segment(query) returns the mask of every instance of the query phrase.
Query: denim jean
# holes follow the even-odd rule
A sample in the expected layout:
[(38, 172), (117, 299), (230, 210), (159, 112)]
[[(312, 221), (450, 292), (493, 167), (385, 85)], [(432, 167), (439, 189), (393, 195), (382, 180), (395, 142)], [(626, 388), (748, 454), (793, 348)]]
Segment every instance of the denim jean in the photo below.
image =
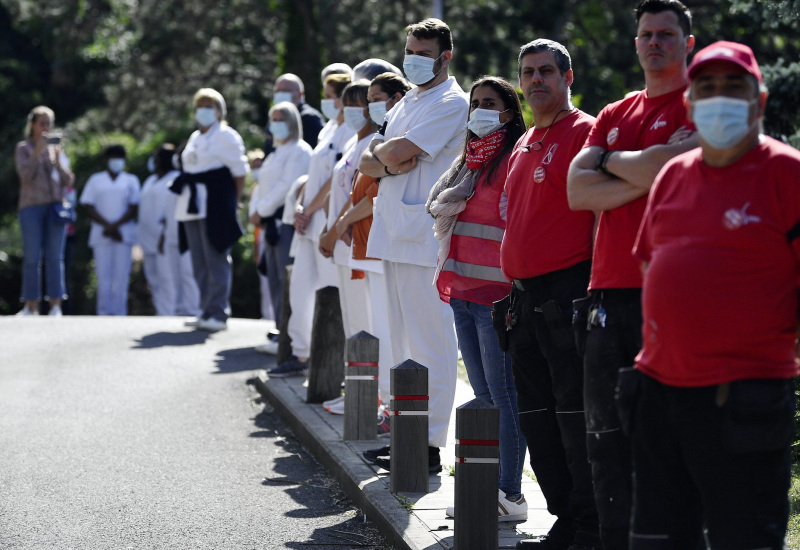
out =
[(22, 300), (38, 300), (41, 296), (41, 283), (40, 274), (41, 260), (44, 260), (46, 298), (57, 299), (64, 298), (66, 293), (64, 273), (64, 248), (66, 232), (66, 225), (54, 222), (50, 214), (51, 204), (26, 207), (19, 211), (19, 216), (23, 245), (23, 267)]
[(510, 356), (500, 349), (492, 322), (490, 306), (452, 298), (450, 304), (453, 310), (458, 343), (475, 396), (491, 403), (500, 410), (500, 431), (499, 435), (500, 467), (500, 489), (509, 496), (515, 496), (521, 493), (521, 479), (526, 449), (525, 441), (520, 429), (516, 393), (512, 372)]

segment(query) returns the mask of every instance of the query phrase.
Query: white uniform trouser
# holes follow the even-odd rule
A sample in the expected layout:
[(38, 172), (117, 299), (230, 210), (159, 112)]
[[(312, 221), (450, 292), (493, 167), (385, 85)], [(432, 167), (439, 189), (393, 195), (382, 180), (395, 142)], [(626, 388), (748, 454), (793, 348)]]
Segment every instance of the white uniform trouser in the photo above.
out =
[(387, 261), (383, 261), (389, 326), (392, 337), (392, 356), (397, 363), (410, 359), (428, 368), (429, 388), (429, 446), (442, 447), (446, 445), (448, 425), (454, 402), (457, 373), (457, 346), (452, 309), (440, 299), (438, 291), (432, 283), (435, 268)]
[(179, 254), (179, 246), (165, 246), (164, 253), (147, 254), (144, 258), (144, 273), (150, 287), (156, 314), (160, 316), (187, 315), (192, 316), (199, 314), (199, 290), (193, 275), (190, 253)]
[(290, 284), (289, 295), (291, 314), (286, 331), (292, 340), (292, 353), (298, 357), (308, 357), (310, 353), (311, 335), (315, 302), (315, 292), (320, 288), (337, 285), (338, 277), (336, 266), (331, 259), (323, 257), (318, 251), (316, 242), (296, 235), (294, 244), (295, 250), (295, 256)]
[(349, 338), (361, 331), (371, 333), (371, 322), (372, 314), (368, 286), (365, 279), (351, 279), (352, 269), (348, 266), (337, 266), (339, 294), (345, 337)]
[(99, 244), (93, 248), (97, 286), (97, 305), (96, 310), (98, 315), (127, 315), (127, 304), (130, 275), (132, 263), (131, 256), (132, 245), (117, 242)]
[(372, 326), (369, 332), (379, 339), (379, 394), (382, 404), (388, 408), (390, 404), (390, 369), (396, 364), (392, 358), (392, 352), (386, 296), (385, 279), (382, 273), (366, 271), (366, 279), (370, 297)]

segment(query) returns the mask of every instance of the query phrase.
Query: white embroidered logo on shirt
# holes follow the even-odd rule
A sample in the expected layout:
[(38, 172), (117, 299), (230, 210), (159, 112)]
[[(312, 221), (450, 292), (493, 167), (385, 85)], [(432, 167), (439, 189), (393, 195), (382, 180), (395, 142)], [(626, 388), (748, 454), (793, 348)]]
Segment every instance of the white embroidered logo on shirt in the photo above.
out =
[(657, 119), (650, 128), (651, 131), (656, 130), (667, 125), (666, 121), (661, 120), (663, 116), (663, 113), (659, 115)]
[(534, 174), (534, 181), (537, 183), (541, 183), (545, 178), (545, 171), (544, 167), (540, 165), (535, 171)]
[(619, 128), (617, 127), (613, 127), (609, 132), (607, 136), (607, 143), (609, 146), (614, 144), (617, 140), (619, 135)]
[(735, 230), (750, 223), (757, 223), (761, 222), (761, 218), (757, 216), (747, 214), (746, 210), (750, 205), (749, 201), (740, 209), (732, 208), (726, 211), (723, 217), (723, 225), (730, 230)]
[(558, 147), (557, 143), (550, 145), (547, 152), (543, 158), (542, 165), (547, 165), (551, 163), (553, 159), (554, 154)]

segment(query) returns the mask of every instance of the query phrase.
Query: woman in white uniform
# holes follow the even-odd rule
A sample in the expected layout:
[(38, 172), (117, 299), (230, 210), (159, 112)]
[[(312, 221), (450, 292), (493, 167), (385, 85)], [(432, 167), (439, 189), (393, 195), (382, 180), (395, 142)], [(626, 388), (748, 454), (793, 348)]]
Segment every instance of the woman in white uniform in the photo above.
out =
[(112, 145), (105, 150), (108, 170), (92, 175), (86, 183), (79, 200), (92, 221), (88, 245), (93, 249), (97, 282), (97, 299), (96, 310), (98, 315), (127, 315), (127, 301), (131, 264), (131, 250), (136, 238), (136, 218), (140, 196), (140, 181), (135, 175), (124, 172), (126, 153), (123, 145)]
[(168, 189), (180, 172), (173, 168), (172, 159), (175, 153), (174, 144), (166, 143), (158, 147), (148, 161), (148, 166), (154, 172), (143, 184), (140, 202), (138, 230), (138, 241), (144, 252), (144, 273), (150, 287), (157, 315), (163, 316), (186, 315), (196, 316), (199, 311), (199, 290), (194, 279), (190, 256), (188, 252), (181, 254), (179, 250), (178, 227), (175, 217), (177, 196)]
[(309, 166), (308, 178), (303, 191), (302, 205), (298, 207), (294, 220), (295, 230), (291, 252), (294, 257), (294, 264), (289, 290), (289, 296), (292, 314), (289, 320), (287, 331), (292, 340), (292, 358), (267, 372), (272, 377), (301, 376), (305, 374), (310, 350), (312, 325), (316, 290), (330, 285), (337, 286), (338, 278), (336, 267), (331, 260), (323, 257), (318, 251), (319, 237), (326, 224), (326, 208), (333, 167), (340, 158), (345, 145), (355, 133), (344, 122), (341, 99), (341, 94), (350, 81), (349, 75), (334, 74), (326, 77), (322, 106), (323, 113), (331, 119), (319, 136), (319, 141), (312, 154)]
[(276, 149), (266, 158), (259, 171), (258, 183), (251, 196), (249, 208), (251, 222), (262, 227), (263, 238), (262, 249), (265, 257), (270, 295), (276, 320), (280, 320), (285, 269), (291, 262), (289, 251), (294, 233), (294, 227), (281, 222), (286, 198), (292, 183), (307, 172), (312, 152), (311, 148), (303, 139), (300, 115), (296, 107), (290, 102), (282, 102), (273, 106), (269, 112), (269, 127)]
[(171, 190), (179, 195), (175, 218), (182, 223), (200, 293), (200, 316), (185, 323), (210, 332), (225, 330), (231, 312), (229, 300), (232, 283), (232, 260), (229, 249), (245, 233), (237, 217), (238, 206), (249, 167), (242, 139), (238, 133), (225, 123), (226, 108), (224, 100), (220, 93), (210, 88), (202, 88), (195, 94), (193, 101), (198, 129), (190, 137), (181, 155), (182, 173), (171, 186)]

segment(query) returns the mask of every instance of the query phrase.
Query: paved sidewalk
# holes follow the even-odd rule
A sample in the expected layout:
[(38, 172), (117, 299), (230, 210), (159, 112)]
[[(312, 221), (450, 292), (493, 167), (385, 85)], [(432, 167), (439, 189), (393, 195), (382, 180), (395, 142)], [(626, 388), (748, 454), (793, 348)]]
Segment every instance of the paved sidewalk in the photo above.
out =
[[(397, 550), (434, 550), (454, 548), (454, 521), (445, 515), (445, 509), (454, 502), (455, 477), (450, 474), (455, 463), (455, 413), (451, 417), (447, 448), (442, 450), (443, 472), (430, 478), (430, 494), (410, 493), (395, 496), (389, 492), (389, 473), (363, 460), (361, 451), (389, 444), (387, 438), (379, 438), (374, 441), (343, 442), (343, 416), (330, 414), (319, 405), (305, 404), (306, 389), (301, 378), (269, 379), (261, 374), (254, 382), (260, 391), (272, 404), (294, 431), (295, 435), (315, 456), (337, 480), (352, 499), (379, 528)], [(499, 523), (499, 549), (515, 548), (516, 542), (521, 539), (545, 534), (556, 519), (546, 511), (545, 501), (537, 483), (531, 479), (528, 462), (526, 457), (526, 473), (523, 477), (523, 492), (529, 504), (528, 520), (523, 523)], [(455, 407), (474, 398), (470, 386), (459, 380), (456, 394)]]

